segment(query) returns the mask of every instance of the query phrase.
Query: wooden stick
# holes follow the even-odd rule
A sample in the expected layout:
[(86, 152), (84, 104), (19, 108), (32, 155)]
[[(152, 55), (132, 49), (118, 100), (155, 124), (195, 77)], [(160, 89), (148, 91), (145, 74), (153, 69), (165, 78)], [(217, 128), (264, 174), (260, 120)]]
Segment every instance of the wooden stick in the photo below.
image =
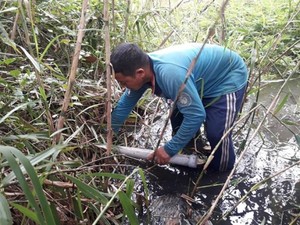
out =
[(61, 111), (60, 116), (57, 123), (56, 131), (59, 131), (55, 137), (55, 142), (58, 143), (61, 137), (61, 131), (58, 130), (61, 130), (63, 128), (66, 114), (70, 101), (71, 97), (72, 89), (75, 83), (76, 72), (77, 70), (79, 59), (79, 55), (81, 50), (81, 46), (84, 35), (85, 22), (85, 18), (89, 0), (83, 0), (82, 7), (80, 22), (78, 32), (76, 44), (72, 62), (72, 64), (69, 76), (68, 85), (67, 89), (64, 96), (64, 99)]
[(106, 0), (104, 2), (104, 10), (103, 8), (104, 13), (103, 22), (104, 20), (105, 40), (105, 56), (106, 54), (105, 60), (106, 64), (107, 92), (106, 106), (107, 134), (107, 154), (110, 154), (111, 150), (112, 142), (112, 138), (111, 117), (111, 76), (110, 55), (110, 46), (109, 17), (109, 2), (110, 1)]

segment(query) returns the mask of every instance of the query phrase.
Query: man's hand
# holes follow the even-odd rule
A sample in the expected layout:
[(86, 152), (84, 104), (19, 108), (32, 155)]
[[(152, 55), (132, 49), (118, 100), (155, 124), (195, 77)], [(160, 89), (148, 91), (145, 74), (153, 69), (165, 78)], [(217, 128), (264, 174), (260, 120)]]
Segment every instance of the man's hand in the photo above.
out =
[(158, 164), (168, 164), (171, 157), (170, 157), (164, 149), (163, 147), (159, 147), (157, 150), (150, 154), (147, 158), (148, 160), (152, 160)]

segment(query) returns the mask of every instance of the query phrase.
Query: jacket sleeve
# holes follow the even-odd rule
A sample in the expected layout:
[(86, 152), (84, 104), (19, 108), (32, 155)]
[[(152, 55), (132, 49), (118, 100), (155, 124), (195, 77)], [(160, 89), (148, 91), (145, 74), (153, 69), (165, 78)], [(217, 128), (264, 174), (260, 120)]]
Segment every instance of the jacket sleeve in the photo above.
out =
[[(192, 75), (186, 84), (184, 89), (179, 98), (176, 104), (176, 106), (183, 115), (184, 119), (179, 129), (170, 141), (166, 143), (164, 147), (167, 153), (171, 156), (173, 156), (179, 152), (182, 148), (186, 146), (188, 142), (192, 139), (198, 130), (200, 129), (201, 125), (205, 119), (206, 115), (202, 102), (200, 98)], [(172, 79), (168, 78), (171, 71), (171, 69), (164, 79), (168, 79), (168, 82), (163, 82), (167, 85), (164, 87), (170, 98), (174, 101), (178, 93), (179, 89), (182, 84), (184, 80), (186, 71), (177, 68), (172, 75)]]
[(113, 109), (111, 117), (112, 127), (113, 131), (117, 134), (119, 130), (136, 104), (148, 87), (145, 84), (143, 87), (136, 91), (131, 91), (133, 90), (128, 89), (124, 92), (118, 102), (116, 107)]

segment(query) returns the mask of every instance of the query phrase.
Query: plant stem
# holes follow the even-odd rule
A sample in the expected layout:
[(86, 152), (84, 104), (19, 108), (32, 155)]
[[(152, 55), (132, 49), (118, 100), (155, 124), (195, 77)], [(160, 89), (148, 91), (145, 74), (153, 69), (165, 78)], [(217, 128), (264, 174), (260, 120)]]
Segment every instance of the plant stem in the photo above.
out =
[(72, 89), (75, 83), (76, 73), (78, 65), (79, 60), (79, 56), (81, 49), (81, 45), (83, 38), (84, 34), (85, 22), (85, 18), (89, 0), (83, 0), (82, 7), (80, 22), (78, 32), (76, 44), (70, 73), (69, 75), (68, 86), (64, 96), (64, 99), (59, 119), (58, 120), (56, 130), (58, 132), (55, 137), (55, 143), (58, 143), (61, 137), (61, 133), (59, 130), (63, 128), (67, 110), (70, 102), (71, 97)]
[(103, 8), (104, 13), (103, 14), (104, 16), (103, 21), (104, 19), (105, 39), (105, 55), (106, 69), (107, 89), (106, 110), (107, 124), (107, 151), (108, 155), (111, 152), (112, 140), (111, 115), (111, 76), (110, 55), (110, 43), (109, 22), (109, 2), (110, 1), (106, 0), (104, 2), (104, 10)]

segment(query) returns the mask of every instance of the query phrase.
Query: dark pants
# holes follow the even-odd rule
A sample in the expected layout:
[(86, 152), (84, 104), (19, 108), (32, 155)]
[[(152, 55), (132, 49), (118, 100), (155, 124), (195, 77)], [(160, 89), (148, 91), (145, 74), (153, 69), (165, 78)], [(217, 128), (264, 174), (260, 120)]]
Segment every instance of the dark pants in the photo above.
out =
[[(230, 129), (233, 124), (240, 109), (242, 102), (244, 94), (246, 88), (245, 87), (240, 90), (234, 93), (224, 95), (217, 98), (203, 98), (202, 101), (205, 108), (206, 114), (206, 118), (204, 123), (206, 134), (207, 139), (211, 146), (212, 151), (214, 148), (222, 138), (223, 134)], [(210, 169), (221, 171), (231, 170), (233, 168), (235, 161), (235, 153), (233, 145), (232, 136), (232, 132), (230, 132), (222, 141), (215, 153), (214, 157), (209, 166)], [(176, 109), (173, 113), (171, 117), (171, 123), (174, 134), (178, 130), (183, 120), (183, 115)]]

